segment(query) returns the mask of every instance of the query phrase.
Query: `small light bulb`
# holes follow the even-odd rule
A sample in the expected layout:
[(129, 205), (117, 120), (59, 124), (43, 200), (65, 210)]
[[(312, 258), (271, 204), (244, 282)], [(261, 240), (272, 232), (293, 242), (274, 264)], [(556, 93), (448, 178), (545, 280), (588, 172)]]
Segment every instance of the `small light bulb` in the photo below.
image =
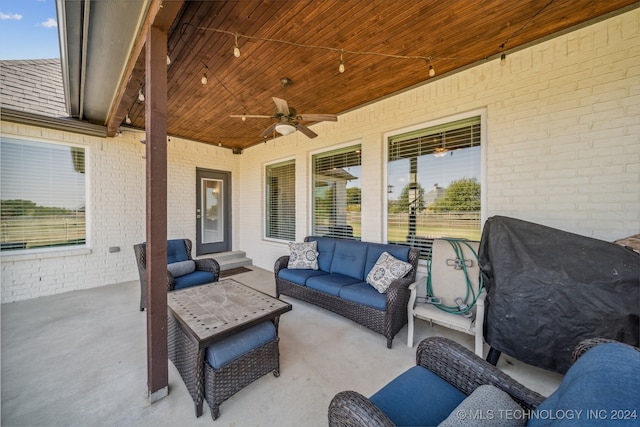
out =
[(140, 102), (144, 102), (145, 98), (141, 88), (139, 89), (138, 100)]
[(166, 60), (166, 64), (169, 65), (170, 65), (171, 61), (170, 57), (168, 56), (170, 55), (167, 55)]
[(238, 46), (236, 45), (234, 48), (234, 57), (239, 58), (241, 54)]
[(201, 79), (201, 81), (202, 85), (206, 85), (208, 83), (208, 79), (206, 73), (204, 73)]
[(504, 53), (502, 53), (500, 59), (500, 65), (505, 65), (506, 63), (506, 54)]
[(130, 117), (127, 113), (125, 119), (126, 124), (132, 124), (130, 123), (132, 122)]
[(247, 114), (243, 114), (242, 118), (240, 119), (244, 122), (246, 122), (246, 118), (247, 120), (246, 115)]
[(339, 71), (340, 73), (344, 73), (345, 71), (345, 67), (343, 62), (341, 60), (339, 67)]
[(432, 64), (431, 66), (430, 64), (428, 73), (430, 77), (436, 76), (435, 75), (435, 70)]

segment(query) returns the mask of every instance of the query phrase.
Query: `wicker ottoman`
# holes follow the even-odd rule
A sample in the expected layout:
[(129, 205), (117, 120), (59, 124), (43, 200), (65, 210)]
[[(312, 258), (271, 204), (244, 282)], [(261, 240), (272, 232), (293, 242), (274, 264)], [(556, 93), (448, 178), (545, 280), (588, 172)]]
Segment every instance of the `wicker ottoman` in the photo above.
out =
[[(204, 397), (210, 408), (213, 420), (218, 418), (220, 404), (251, 383), (262, 376), (272, 371), (275, 377), (279, 377), (279, 340), (277, 333), (267, 341), (234, 358), (230, 361), (223, 362), (221, 367), (212, 367), (212, 360), (216, 356), (211, 353), (211, 346), (208, 350), (204, 362)], [(236, 351), (244, 346), (246, 351), (247, 341), (241, 336), (234, 336), (229, 338), (232, 342), (227, 342), (227, 350)], [(255, 341), (255, 334), (247, 342)], [(273, 326), (272, 322), (268, 322), (269, 326)], [(220, 363), (213, 363), (214, 366)]]

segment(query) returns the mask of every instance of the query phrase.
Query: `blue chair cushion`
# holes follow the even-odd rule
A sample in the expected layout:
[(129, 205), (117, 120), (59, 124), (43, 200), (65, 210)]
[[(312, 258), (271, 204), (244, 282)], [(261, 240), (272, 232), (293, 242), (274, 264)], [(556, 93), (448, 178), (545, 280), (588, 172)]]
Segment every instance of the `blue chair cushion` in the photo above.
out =
[(414, 366), (397, 377), (376, 393), (369, 400), (385, 413), (396, 426), (436, 426), (446, 418), (467, 396), (450, 384), (429, 370), (420, 366)]
[(321, 292), (336, 296), (340, 296), (340, 290), (345, 286), (359, 282), (360, 280), (341, 274), (334, 273), (326, 275), (311, 277), (306, 281), (306, 286)]
[(177, 262), (186, 261), (189, 259), (187, 253), (185, 243), (183, 239), (176, 239), (172, 240), (167, 240), (167, 264), (169, 264)]
[(627, 345), (619, 343), (608, 343), (598, 345), (589, 350), (570, 367), (557, 390), (534, 410), (527, 425), (533, 426), (572, 425), (578, 426), (587, 425), (638, 425), (640, 416), (640, 352)]
[(386, 294), (382, 294), (370, 285), (364, 282), (361, 282), (356, 284), (345, 286), (340, 289), (339, 297), (349, 301), (377, 309), (382, 310), (386, 310)]
[(367, 243), (363, 243), (358, 241), (338, 240), (336, 242), (330, 272), (344, 275), (352, 277), (362, 281), (364, 280), (364, 269), (367, 251)]
[(278, 276), (279, 278), (301, 285), (305, 285), (308, 278), (316, 276), (327, 275), (328, 273), (320, 270), (294, 269), (283, 269), (279, 271)]
[(219, 369), (254, 349), (258, 348), (271, 341), (276, 337), (276, 330), (274, 324), (270, 321), (266, 321), (242, 331), (241, 331), (213, 344), (206, 349), (206, 358), (209, 365), (215, 369)]
[(317, 241), (318, 261), (319, 269), (326, 272), (330, 272), (336, 240), (329, 238), (314, 236), (308, 236), (308, 241)]
[(214, 276), (211, 272), (205, 271), (198, 271), (198, 270), (189, 274), (177, 277), (175, 277), (175, 290), (182, 289), (203, 284), (208, 283), (214, 282)]

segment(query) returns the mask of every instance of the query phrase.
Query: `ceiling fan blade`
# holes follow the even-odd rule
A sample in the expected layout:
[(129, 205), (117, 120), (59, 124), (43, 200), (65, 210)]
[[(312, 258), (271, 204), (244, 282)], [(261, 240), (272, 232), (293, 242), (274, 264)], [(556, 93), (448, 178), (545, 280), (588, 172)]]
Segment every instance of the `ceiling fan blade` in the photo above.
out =
[(290, 110), (287, 101), (276, 97), (272, 98), (276, 106), (278, 113), (281, 113), (285, 115), (285, 116), (289, 116), (290, 112)]
[(274, 117), (273, 116), (263, 115), (251, 115), (248, 114), (244, 115), (230, 115), (230, 117), (235, 118), (266, 118), (270, 119)]
[(338, 120), (336, 115), (332, 114), (302, 114), (297, 116), (299, 120), (308, 121), (318, 122), (321, 121), (331, 121), (335, 122)]
[(293, 124), (296, 128), (297, 129), (308, 137), (310, 138), (314, 138), (318, 136), (315, 132), (311, 131), (310, 129), (303, 125), (298, 123)]
[(275, 128), (275, 126), (279, 123), (274, 123), (262, 132), (260, 136), (264, 138), (268, 137), (269, 136), (274, 132)]

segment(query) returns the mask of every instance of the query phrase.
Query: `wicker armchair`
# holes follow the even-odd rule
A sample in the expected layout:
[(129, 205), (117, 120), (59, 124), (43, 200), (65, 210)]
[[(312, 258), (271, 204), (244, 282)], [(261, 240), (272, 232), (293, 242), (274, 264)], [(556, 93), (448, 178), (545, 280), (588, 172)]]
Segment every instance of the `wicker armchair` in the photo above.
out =
[[(220, 267), (218, 263), (215, 259), (211, 258), (198, 259), (194, 260), (191, 255), (192, 243), (190, 239), (179, 239), (168, 242), (178, 243), (183, 241), (187, 260), (194, 261), (195, 265), (195, 271), (191, 273), (192, 277), (188, 280), (188, 284), (184, 287), (208, 283), (218, 281), (220, 273)], [(140, 311), (144, 311), (146, 307), (146, 289), (147, 285), (146, 274), (146, 243), (133, 245), (138, 268), (141, 288)], [(167, 292), (172, 291), (176, 289), (177, 279), (171, 271), (167, 271)], [(187, 275), (181, 277), (184, 279)], [(211, 273), (209, 274), (201, 274), (203, 273)]]
[[(599, 408), (608, 414), (619, 408), (634, 409), (640, 393), (640, 351), (635, 347), (605, 339), (590, 339), (582, 341), (573, 353), (574, 362), (580, 359), (569, 371), (557, 392), (546, 398), (522, 385), (495, 367), (462, 346), (448, 339), (440, 337), (433, 337), (423, 340), (417, 348), (416, 366), (426, 368), (429, 372), (431, 383), (424, 385), (422, 390), (399, 390), (396, 380), (417, 367), (412, 368), (394, 380), (369, 399), (354, 391), (344, 391), (335, 395), (330, 404), (328, 412), (329, 427), (391, 427), (396, 425), (387, 413), (374, 403), (382, 393), (397, 398), (398, 407), (385, 403), (389, 411), (407, 411), (418, 411), (418, 407), (436, 407), (443, 403), (438, 395), (444, 383), (447, 388), (455, 387), (454, 393), (461, 392), (463, 400), (482, 385), (491, 385), (507, 393), (512, 400), (522, 408), (522, 414), (533, 414), (532, 423), (544, 424), (550, 420), (535, 417), (536, 410), (548, 413), (559, 408), (572, 408), (576, 415), (586, 416), (587, 410), (579, 412), (585, 408)], [(441, 412), (439, 420), (426, 423), (438, 424), (445, 418), (461, 414), (463, 403), (445, 402), (450, 405)], [(598, 424), (615, 422), (609, 419), (582, 419), (579, 420)], [(464, 418), (459, 418), (452, 424), (464, 426)], [(595, 351), (589, 352), (592, 348), (604, 344)], [(409, 384), (419, 389), (415, 382)], [(468, 424), (473, 425), (472, 420), (467, 419)]]

